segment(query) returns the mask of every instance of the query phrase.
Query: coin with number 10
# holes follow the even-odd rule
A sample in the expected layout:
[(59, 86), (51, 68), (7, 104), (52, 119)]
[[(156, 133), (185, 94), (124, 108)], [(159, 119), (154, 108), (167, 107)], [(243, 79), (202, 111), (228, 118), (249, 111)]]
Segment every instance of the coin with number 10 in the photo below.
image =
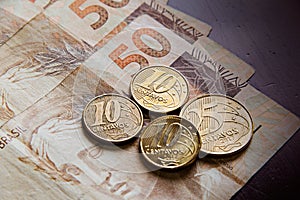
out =
[(131, 93), (133, 97), (137, 102), (141, 106), (146, 109), (150, 111), (161, 113), (167, 113), (177, 109), (183, 105), (187, 101), (189, 89), (188, 88), (188, 83), (184, 76), (179, 72), (171, 67), (161, 66), (149, 66), (151, 67), (146, 67), (139, 71), (133, 78), (131, 82)]
[(128, 98), (117, 94), (105, 94), (96, 97), (89, 102), (86, 106), (83, 112), (83, 121), (85, 126), (90, 133), (97, 138), (105, 141), (117, 143), (126, 141), (136, 136), (141, 129), (143, 124), (143, 116), (141, 111), (137, 104)]

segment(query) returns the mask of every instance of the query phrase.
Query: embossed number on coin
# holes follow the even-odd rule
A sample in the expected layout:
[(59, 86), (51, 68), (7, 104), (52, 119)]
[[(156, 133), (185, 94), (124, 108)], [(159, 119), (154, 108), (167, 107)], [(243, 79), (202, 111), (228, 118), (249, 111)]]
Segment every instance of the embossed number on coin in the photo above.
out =
[(192, 163), (196, 158), (198, 154), (201, 144), (200, 136), (195, 126), (190, 122), (178, 116), (172, 115), (168, 115), (166, 116), (160, 117), (151, 122), (145, 129), (141, 135), (140, 142), (141, 151), (146, 159), (155, 166), (161, 168), (172, 169), (182, 167)]
[(152, 67), (147, 67), (139, 71), (133, 78), (131, 84), (131, 92), (134, 99), (143, 107), (151, 111), (165, 113), (172, 111), (178, 108), (183, 105), (186, 101), (188, 97), (188, 84), (186, 80), (182, 74), (174, 69), (169, 67), (163, 66), (150, 66)]
[(125, 141), (135, 136), (139, 132), (142, 127), (143, 122), (143, 118), (141, 110), (139, 108), (133, 101), (126, 97), (116, 94), (107, 94), (98, 96), (91, 100), (87, 105), (84, 110), (83, 115), (83, 120), (86, 127), (90, 132), (96, 137), (103, 140), (113, 142), (120, 142)]
[(245, 147), (251, 140), (253, 132), (253, 123), (250, 114), (244, 106), (234, 99), (223, 95), (203, 95), (195, 98), (189, 101), (182, 109), (180, 115), (193, 123), (197, 128), (200, 134), (202, 141), (202, 146), (201, 151), (211, 154), (220, 154), (220, 155), (233, 153)]

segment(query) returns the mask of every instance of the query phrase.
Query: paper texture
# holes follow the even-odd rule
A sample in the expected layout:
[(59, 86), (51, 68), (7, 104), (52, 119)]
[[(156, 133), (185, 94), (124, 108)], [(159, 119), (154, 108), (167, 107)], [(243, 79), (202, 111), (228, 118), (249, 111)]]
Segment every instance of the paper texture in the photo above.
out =
[[(0, 157), (3, 162), (13, 164), (16, 168), (10, 168), (10, 181), (21, 179), (24, 183), (36, 179), (49, 185), (55, 183), (62, 191), (53, 191), (56, 187), (48, 191), (62, 200), (65, 194), (72, 199), (81, 196), (92, 199), (94, 194), (100, 197), (108, 196), (123, 199), (156, 199), (160, 198), (171, 199), (175, 197), (193, 199), (228, 199), (246, 183), (249, 179), (288, 139), (299, 128), (300, 122), (297, 117), (249, 85), (239, 90), (234, 97), (240, 101), (248, 108), (254, 120), (255, 127), (259, 127), (247, 149), (233, 156), (221, 158), (206, 157), (199, 159), (190, 167), (177, 172), (152, 172), (145, 164), (138, 150), (138, 140), (124, 146), (107, 147), (99, 145), (96, 141), (89, 137), (82, 127), (81, 118), (82, 109), (93, 96), (116, 91), (85, 66), (82, 65), (70, 75), (55, 89), (28, 109), (5, 124), (1, 130), (1, 145)], [(37, 195), (41, 193), (34, 188), (17, 188), (20, 192), (26, 189)], [(20, 165), (25, 165), (28, 172), (27, 176), (23, 177), (23, 171), (18, 169)], [(8, 187), (9, 181), (1, 180), (1, 186)], [(1, 173), (6, 173), (7, 168), (2, 168)], [(47, 186), (38, 185), (42, 188)]]
[[(14, 1), (5, 0), (0, 2), (0, 149), (1, 173), (5, 177), (0, 180), (2, 199), (105, 199), (171, 199), (175, 196), (180, 199), (228, 199), (246, 183), (249, 179), (292, 135), (299, 127), (300, 123), (298, 118), (246, 83), (254, 72), (253, 68), (207, 37), (212, 27), (155, 1), (124, 0), (119, 2), (91, 0), (53, 1), (40, 0)], [(175, 68), (187, 78), (190, 88), (190, 98), (203, 93), (217, 93), (224, 94), (237, 98), (248, 108), (258, 130), (254, 135), (249, 147), (239, 154), (230, 157), (218, 158), (206, 157), (199, 159), (189, 168), (176, 172), (152, 172), (145, 164), (138, 150), (138, 139), (127, 145), (110, 147), (103, 146), (88, 136), (81, 123), (82, 110), (88, 101), (97, 95), (114, 92), (130, 96), (129, 86), (132, 77), (139, 69), (150, 65), (166, 65)], [(145, 119), (145, 125), (150, 122), (152, 115)]]

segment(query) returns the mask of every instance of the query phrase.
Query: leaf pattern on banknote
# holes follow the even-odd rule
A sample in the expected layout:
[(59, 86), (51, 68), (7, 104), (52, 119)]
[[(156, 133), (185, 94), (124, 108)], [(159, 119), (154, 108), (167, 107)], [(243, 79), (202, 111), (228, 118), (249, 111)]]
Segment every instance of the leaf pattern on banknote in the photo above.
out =
[[(28, 44), (28, 49), (23, 47), (16, 47), (12, 49), (16, 52), (16, 55), (12, 55), (13, 57), (17, 55), (19, 59), (13, 61), (10, 65), (6, 66), (0, 75), (0, 88), (1, 92), (2, 100), (0, 111), (1, 114), (0, 119), (1, 121), (5, 121), (9, 119), (14, 116), (15, 108), (10, 107), (9, 104), (6, 93), (4, 89), (7, 91), (16, 90), (20, 90), (24, 89), (23, 81), (25, 81), (43, 77), (44, 76), (57, 76), (61, 75), (64, 76), (73, 71), (91, 54), (92, 50), (88, 46), (76, 44), (72, 45), (65, 41), (63, 41), (61, 47), (54, 47), (48, 46), (42, 50), (39, 45), (35, 44)], [(38, 46), (37, 49), (29, 47), (35, 47)]]
[(68, 162), (60, 164), (56, 163), (51, 157), (51, 154), (49, 154), (49, 148), (51, 148), (51, 142), (53, 142), (53, 139), (57, 139), (57, 134), (59, 139), (62, 133), (66, 131), (77, 130), (81, 123), (79, 119), (64, 119), (69, 115), (68, 113), (50, 119), (45, 122), (35, 129), (32, 134), (31, 141), (26, 144), (29, 150), (30, 156), (21, 157), (17, 158), (23, 163), (33, 166), (34, 170), (39, 171), (48, 175), (52, 179), (58, 181), (68, 182), (73, 184), (77, 184), (81, 182), (75, 177), (81, 176), (84, 174), (80, 168), (73, 164)]
[(28, 164), (34, 167), (34, 170), (46, 173), (47, 174), (54, 180), (59, 181), (69, 182), (73, 184), (79, 184), (79, 181), (75, 178), (68, 172), (71, 172), (76, 175), (80, 174), (82, 172), (79, 168), (72, 164), (66, 164), (62, 165), (59, 169), (47, 156), (47, 160), (39, 159), (40, 158), (35, 159), (35, 163), (30, 157), (19, 157), (20, 161), (26, 164)]
[(6, 120), (11, 119), (14, 115), (14, 111), (10, 108), (7, 98), (7, 94), (5, 89), (2, 89), (0, 95), (1, 95), (0, 98), (0, 120)]
[(224, 94), (228, 95), (232, 97), (239, 93), (241, 90), (247, 83), (240, 84), (235, 81), (239, 81), (238, 77), (231, 77), (232, 74), (219, 64), (211, 59), (208, 55), (195, 48), (192, 52), (192, 54), (185, 52), (175, 61), (170, 65), (182, 73), (187, 79), (190, 84), (190, 98), (199, 95), (203, 93), (211, 93)]
[[(92, 51), (89, 47), (83, 46), (73, 46), (63, 40), (64, 46), (63, 48), (46, 47), (46, 51), (44, 51), (32, 54), (31, 52), (23, 52), (27, 55), (22, 61), (18, 61), (8, 67), (8, 68), (4, 73), (0, 74), (0, 82), (14, 83), (22, 81), (28, 79), (36, 78), (44, 76), (55, 76), (63, 74), (72, 71), (78, 67)], [(2, 84), (5, 85), (5, 83)]]
[[(144, 199), (147, 194), (147, 186), (150, 184), (145, 181), (145, 176), (137, 175), (132, 179), (130, 174), (123, 173), (104, 165), (98, 159), (102, 154), (103, 148), (86, 139), (84, 135), (81, 131), (81, 115), (83, 107), (86, 105), (88, 99), (92, 98), (93, 96), (113, 91), (113, 89), (91, 71), (83, 66), (81, 66), (72, 72), (59, 86), (33, 106), (19, 116), (28, 128), (27, 132), (22, 135), (22, 142), (26, 145), (27, 155), (17, 158), (22, 162), (35, 170), (45, 175), (54, 181), (69, 184), (78, 184), (94, 188), (100, 193), (108, 195), (117, 199)], [(156, 178), (151, 176), (151, 180), (156, 180)], [(91, 172), (96, 175), (91, 177)]]
[(200, 62), (188, 53), (184, 52), (177, 60), (172, 63), (172, 67), (173, 67), (182, 73), (187, 79), (190, 84), (190, 98), (191, 98), (200, 94), (205, 93), (217, 93), (221, 94), (226, 93), (222, 77), (221, 76), (216, 69), (212, 70), (212, 69), (208, 67), (206, 63)]
[(66, 42), (64, 41), (65, 48), (60, 49), (58, 48), (54, 48), (48, 47), (48, 52), (42, 52), (38, 53), (33, 56), (35, 60), (36, 60), (40, 63), (40, 67), (36, 69), (37, 72), (41, 72), (45, 75), (58, 75), (65, 72), (66, 71), (71, 71), (73, 70), (82, 63), (90, 52), (90, 50), (74, 47)]
[[(20, 161), (30, 166), (35, 170), (47, 175), (49, 178), (59, 182), (67, 182), (73, 184), (82, 183), (97, 187), (97, 184), (87, 175), (83, 165), (73, 161), (78, 159), (78, 153), (81, 147), (84, 148), (78, 135), (82, 127), (81, 120), (82, 111), (87, 102), (96, 95), (114, 91), (113, 89), (93, 73), (89, 70), (82, 66), (73, 71), (61, 84), (48, 95), (35, 105), (25, 112), (28, 118), (24, 121), (29, 128), (26, 134), (23, 134), (21, 140), (26, 146), (28, 154), (23, 157), (19, 157)], [(97, 148), (92, 154), (97, 157)], [(73, 49), (72, 54), (79, 53)], [(60, 152), (58, 157), (56, 152)], [(67, 47), (71, 51), (71, 47)], [(48, 57), (49, 61), (52, 59)]]
[(197, 48), (194, 48), (192, 52), (192, 56), (196, 59), (204, 64), (208, 65), (208, 64), (212, 66), (213, 67), (215, 72), (218, 72), (223, 79), (224, 79), (224, 83), (226, 87), (233, 88), (242, 88), (246, 87), (248, 83), (246, 82), (242, 82), (239, 76), (234, 76), (234, 73), (227, 69), (223, 66), (217, 62), (212, 59), (211, 56), (208, 55), (204, 52)]

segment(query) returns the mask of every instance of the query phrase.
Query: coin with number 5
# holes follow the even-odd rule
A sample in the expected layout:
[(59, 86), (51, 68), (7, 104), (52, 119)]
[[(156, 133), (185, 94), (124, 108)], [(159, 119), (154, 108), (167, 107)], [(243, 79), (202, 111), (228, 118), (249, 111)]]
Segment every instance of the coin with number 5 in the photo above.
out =
[(192, 122), (197, 128), (202, 139), (202, 146), (201, 151), (209, 154), (220, 155), (230, 154), (238, 151), (247, 146), (251, 139), (253, 134), (253, 124), (251, 116), (245, 107), (239, 102), (233, 98), (221, 95), (211, 94), (199, 96), (189, 101), (182, 109), (180, 113), (180, 116)]

